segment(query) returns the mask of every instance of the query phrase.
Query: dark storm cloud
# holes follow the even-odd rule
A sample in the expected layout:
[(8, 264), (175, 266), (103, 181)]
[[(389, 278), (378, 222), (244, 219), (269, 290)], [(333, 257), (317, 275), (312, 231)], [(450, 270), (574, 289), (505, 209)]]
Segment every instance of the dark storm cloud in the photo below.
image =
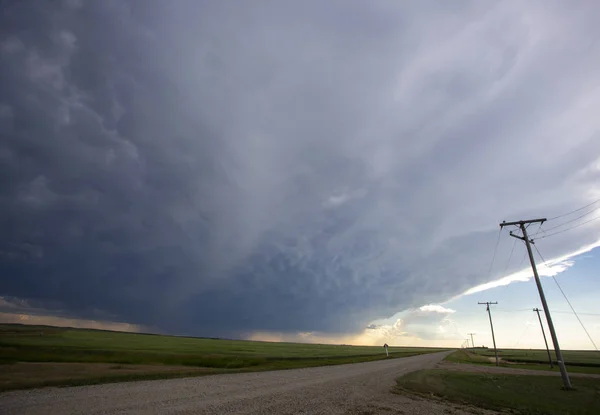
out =
[[(598, 80), (598, 49), (588, 31), (596, 31), (593, 11), (511, 3), (487, 4), (464, 2), (418, 5), (352, 2), (264, 2), (249, 4), (184, 1), (79, 1), (47, 2), (4, 2), (1, 24), (0, 141), (1, 294), (37, 302), (73, 317), (91, 318), (99, 312), (118, 320), (153, 326), (168, 332), (233, 335), (255, 330), (350, 332), (403, 309), (443, 300), (491, 278), (485, 273), (496, 235), (492, 228), (499, 219), (534, 212), (562, 211), (597, 195), (598, 123), (594, 117), (600, 96), (592, 87)], [(555, 255), (572, 250), (571, 239), (547, 247)], [(577, 237), (591, 243), (594, 233), (585, 227)], [(530, 194), (523, 196), (519, 184), (528, 176)], [(508, 159), (497, 155), (518, 144)]]

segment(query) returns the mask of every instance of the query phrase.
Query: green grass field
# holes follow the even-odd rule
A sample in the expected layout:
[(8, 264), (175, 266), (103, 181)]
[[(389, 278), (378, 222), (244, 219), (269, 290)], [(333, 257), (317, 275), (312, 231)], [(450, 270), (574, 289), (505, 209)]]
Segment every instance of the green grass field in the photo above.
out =
[[(550, 352), (554, 362), (554, 368), (550, 369), (546, 350), (539, 350), (499, 349), (498, 354), (501, 361), (501, 366), (525, 369), (552, 371), (559, 371), (553, 351)], [(563, 354), (568, 371), (579, 373), (585, 373), (600, 374), (600, 352), (594, 351), (577, 351), (565, 350)], [(495, 365), (494, 353), (493, 349), (488, 349), (476, 348), (474, 349), (462, 349), (446, 357), (445, 360), (457, 363), (465, 363), (491, 365)]]
[(407, 391), (424, 395), (429, 397), (434, 396), (458, 403), (469, 404), (488, 409), (516, 411), (521, 414), (574, 415), (594, 415), (600, 413), (600, 379), (578, 378), (576, 389), (568, 391), (558, 389), (555, 377), (545, 376), (502, 375), (480, 374), (433, 369), (413, 372), (397, 379), (397, 392)]
[[(372, 361), (386, 358), (382, 347), (260, 342), (182, 337), (21, 325), (0, 325), (0, 362), (3, 366), (4, 375), (0, 377), (0, 390), (47, 385), (68, 385), (109, 381), (182, 376), (248, 371), (273, 370)], [(405, 357), (444, 350), (432, 348), (411, 348), (389, 347), (391, 358)]]
[[(519, 363), (533, 363), (548, 364), (548, 358), (546, 350), (532, 349), (499, 349), (498, 352), (500, 357), (504, 360)], [(567, 365), (587, 366), (594, 367), (600, 367), (600, 352), (596, 351), (586, 351), (566, 350), (562, 352)], [(477, 353), (483, 356), (494, 357), (494, 353), (493, 349), (472, 349)], [(554, 353), (551, 349), (551, 355), (554, 361), (555, 359)]]

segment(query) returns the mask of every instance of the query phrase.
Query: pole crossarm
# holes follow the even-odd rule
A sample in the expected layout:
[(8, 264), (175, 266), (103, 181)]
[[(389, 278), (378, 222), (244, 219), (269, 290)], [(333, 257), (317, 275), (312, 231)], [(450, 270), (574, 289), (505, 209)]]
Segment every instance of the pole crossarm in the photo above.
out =
[[(521, 236), (513, 233), (511, 230), (509, 233), (510, 236), (524, 241), (525, 240), (524, 237)], [(534, 241), (529, 241), (532, 242)]]
[(502, 228), (506, 226), (519, 226), (527, 224), (536, 223), (542, 223), (548, 220), (545, 218), (538, 218), (540, 219), (525, 220), (508, 222), (504, 221), (500, 224), (500, 228)]

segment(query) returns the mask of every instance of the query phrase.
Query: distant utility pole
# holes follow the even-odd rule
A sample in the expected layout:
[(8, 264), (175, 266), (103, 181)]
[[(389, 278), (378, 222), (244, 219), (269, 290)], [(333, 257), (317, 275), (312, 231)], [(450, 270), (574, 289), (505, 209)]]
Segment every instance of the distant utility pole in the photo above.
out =
[(534, 223), (542, 223), (546, 221), (546, 217), (540, 219), (527, 220), (508, 222), (504, 221), (500, 225), (501, 228), (508, 226), (519, 226), (522, 232), (523, 236), (515, 235), (511, 230), (510, 235), (513, 237), (523, 240), (526, 245), (535, 280), (539, 293), (543, 308), (547, 321), (554, 347), (563, 382), (565, 389), (573, 389), (565, 366), (564, 361), (557, 337), (541, 283), (537, 270), (530, 244), (534, 242), (529, 239), (525, 225)]
[(540, 314), (540, 309), (538, 308), (534, 308), (533, 311), (536, 312), (539, 320), (544, 340), (549, 360), (550, 367), (553, 368), (553, 364), (552, 360), (547, 341), (546, 337)]
[(475, 348), (474, 344), (473, 337), (476, 333), (468, 333), (466, 334), (470, 335), (471, 339), (471, 343), (473, 348)]
[(478, 302), (478, 304), (484, 304), (488, 307), (486, 307), (486, 311), (488, 312), (492, 335), (494, 348), (496, 362), (496, 366), (499, 366), (499, 360), (496, 345), (494, 332), (491, 314), (490, 305), (495, 305), (499, 303), (495, 302)]

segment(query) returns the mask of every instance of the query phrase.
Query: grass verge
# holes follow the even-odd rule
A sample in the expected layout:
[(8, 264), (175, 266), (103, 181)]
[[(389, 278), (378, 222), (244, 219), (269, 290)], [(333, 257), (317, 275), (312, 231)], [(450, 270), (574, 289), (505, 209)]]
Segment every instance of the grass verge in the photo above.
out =
[[(551, 369), (547, 361), (540, 362), (534, 359), (527, 360), (527, 358), (513, 358), (513, 354), (504, 353), (500, 350), (499, 354), (501, 361), (500, 366), (510, 368), (536, 370), (549, 371), (559, 373), (559, 369), (556, 363)], [(461, 349), (447, 356), (444, 360), (449, 362), (458, 363), (478, 364), (482, 365), (495, 366), (495, 360), (491, 358), (494, 356), (493, 351), (484, 353), (477, 351)], [(600, 354), (596, 355), (597, 360), (593, 361), (588, 357), (585, 361), (579, 361), (571, 359), (571, 362), (567, 361), (567, 371), (575, 373), (600, 374)], [(526, 351), (519, 351), (524, 355)], [(597, 352), (583, 352), (591, 354)], [(567, 354), (572, 352), (567, 350)]]
[(94, 363), (14, 363), (0, 366), (0, 390), (5, 391), (19, 389), (25, 389), (48, 386), (77, 386), (104, 383), (128, 381), (160, 379), (193, 376), (199, 376), (224, 372), (223, 370), (202, 368), (156, 365), (121, 365)]
[(413, 372), (397, 379), (397, 392), (407, 391), (427, 396), (434, 396), (458, 403), (474, 405), (485, 409), (517, 411), (522, 414), (573, 415), (595, 415), (600, 413), (600, 379), (580, 378), (573, 381), (575, 390), (566, 391), (561, 389), (561, 382), (559, 378), (544, 376), (504, 375), (477, 374), (464, 372), (455, 372), (438, 369)]

